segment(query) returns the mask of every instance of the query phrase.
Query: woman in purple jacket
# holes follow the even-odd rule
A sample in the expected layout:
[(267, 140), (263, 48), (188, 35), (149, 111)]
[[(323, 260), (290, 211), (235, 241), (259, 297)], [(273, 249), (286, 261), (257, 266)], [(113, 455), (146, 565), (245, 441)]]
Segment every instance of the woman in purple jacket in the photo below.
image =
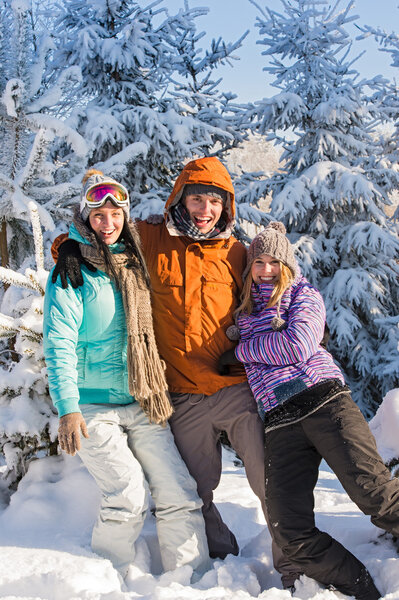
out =
[[(313, 493), (317, 482), (320, 462), (323, 457), (335, 473), (350, 497), (375, 525), (399, 537), (399, 479), (392, 479), (377, 451), (375, 441), (365, 420), (351, 397), (340, 370), (329, 353), (321, 346), (325, 325), (325, 307), (320, 293), (301, 274), (282, 223), (272, 221), (251, 243), (248, 254), (248, 265), (244, 273), (244, 285), (241, 304), (237, 311), (237, 324), (241, 338), (235, 350), (235, 357), (244, 364), (249, 382), (265, 425), (266, 436), (265, 451), (266, 502), (271, 532), (275, 541), (285, 554), (304, 574), (359, 600), (377, 600), (381, 596), (365, 566), (338, 542), (315, 526)], [(221, 357), (221, 365), (230, 363), (227, 353)]]

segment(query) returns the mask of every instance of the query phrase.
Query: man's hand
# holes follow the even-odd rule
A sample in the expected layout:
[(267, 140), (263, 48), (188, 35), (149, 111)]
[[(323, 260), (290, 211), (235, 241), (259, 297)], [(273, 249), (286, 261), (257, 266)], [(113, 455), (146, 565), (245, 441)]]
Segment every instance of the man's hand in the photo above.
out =
[(74, 413), (70, 413), (60, 417), (59, 423), (58, 434), (59, 444), (62, 450), (73, 456), (81, 448), (80, 435), (81, 433), (85, 438), (89, 438), (86, 423), (81, 413), (79, 411)]
[(82, 264), (86, 266), (91, 272), (95, 272), (97, 269), (83, 258), (77, 241), (70, 239), (68, 239), (61, 244), (58, 250), (58, 259), (52, 274), (52, 282), (55, 283), (57, 279), (58, 275), (60, 275), (61, 283), (63, 289), (68, 288), (68, 277), (73, 289), (83, 285), (83, 278), (81, 268)]
[(218, 364), (218, 373), (221, 375), (227, 375), (230, 370), (230, 366), (238, 364), (241, 364), (237, 358), (235, 354), (235, 349), (233, 348), (223, 353), (219, 359)]

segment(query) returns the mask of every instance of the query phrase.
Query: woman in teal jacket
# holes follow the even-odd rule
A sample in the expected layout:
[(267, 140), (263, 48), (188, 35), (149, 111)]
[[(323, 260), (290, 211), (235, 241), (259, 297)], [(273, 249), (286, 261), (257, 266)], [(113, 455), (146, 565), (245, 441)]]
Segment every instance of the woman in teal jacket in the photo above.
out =
[(68, 236), (78, 242), (86, 263), (82, 267), (83, 286), (75, 289), (49, 278), (46, 290), (44, 313), (44, 349), (51, 397), (59, 414), (59, 441), (62, 449), (73, 456), (77, 452), (100, 488), (102, 495), (100, 512), (92, 533), (92, 547), (95, 552), (111, 560), (124, 577), (135, 557), (135, 542), (140, 533), (147, 510), (149, 488), (156, 507), (156, 520), (163, 566), (167, 571), (187, 564), (202, 572), (209, 561), (200, 500), (196, 491), (196, 486), (176, 448), (167, 421), (172, 411), (167, 392), (163, 365), (158, 355), (153, 332), (148, 275), (134, 226), (129, 220), (129, 198), (127, 190), (117, 182), (98, 171), (91, 170), (84, 177), (80, 204)]

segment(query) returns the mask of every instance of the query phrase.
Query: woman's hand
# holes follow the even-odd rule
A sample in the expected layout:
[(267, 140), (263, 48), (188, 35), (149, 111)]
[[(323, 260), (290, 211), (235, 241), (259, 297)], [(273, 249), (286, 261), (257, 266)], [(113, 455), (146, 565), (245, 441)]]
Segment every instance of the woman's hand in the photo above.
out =
[(86, 423), (81, 413), (79, 411), (74, 413), (70, 413), (60, 417), (59, 423), (58, 434), (59, 442), (61, 449), (72, 456), (76, 454), (76, 451), (79, 451), (81, 447), (80, 438), (81, 433), (85, 438), (89, 438)]

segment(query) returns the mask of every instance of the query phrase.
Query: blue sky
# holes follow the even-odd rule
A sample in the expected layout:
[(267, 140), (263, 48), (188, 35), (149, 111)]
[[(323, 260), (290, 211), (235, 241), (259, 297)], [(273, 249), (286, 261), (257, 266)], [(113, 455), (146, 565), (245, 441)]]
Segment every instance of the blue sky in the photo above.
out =
[[(189, 7), (209, 7), (208, 15), (197, 19), (198, 29), (206, 31), (202, 47), (206, 47), (210, 40), (221, 36), (224, 41), (235, 41), (247, 30), (251, 31), (236, 54), (241, 59), (234, 62), (234, 67), (224, 66), (217, 70), (218, 75), (223, 77), (221, 89), (234, 92), (238, 95), (238, 100), (243, 102), (252, 101), (275, 94), (279, 90), (270, 86), (272, 78), (261, 69), (266, 65), (266, 58), (261, 55), (263, 47), (255, 42), (259, 39), (258, 30), (254, 24), (259, 13), (255, 6), (247, 0), (190, 0)], [(365, 24), (383, 28), (390, 33), (395, 26), (397, 32), (399, 21), (399, 0), (357, 0), (351, 14), (360, 16), (355, 22), (360, 25)], [(381, 74), (391, 79), (395, 77), (399, 80), (399, 70), (390, 67), (391, 59), (388, 53), (380, 51), (372, 38), (355, 44), (351, 54), (353, 58), (366, 49), (366, 53), (353, 65), (359, 72), (362, 78)], [(280, 0), (258, 0), (258, 5), (282, 12), (283, 8)], [(183, 0), (165, 0), (161, 5), (173, 13), (183, 6)], [(348, 25), (348, 32), (353, 31), (353, 39), (359, 34), (354, 25)], [(349, 2), (342, 0), (338, 7), (344, 9)]]

